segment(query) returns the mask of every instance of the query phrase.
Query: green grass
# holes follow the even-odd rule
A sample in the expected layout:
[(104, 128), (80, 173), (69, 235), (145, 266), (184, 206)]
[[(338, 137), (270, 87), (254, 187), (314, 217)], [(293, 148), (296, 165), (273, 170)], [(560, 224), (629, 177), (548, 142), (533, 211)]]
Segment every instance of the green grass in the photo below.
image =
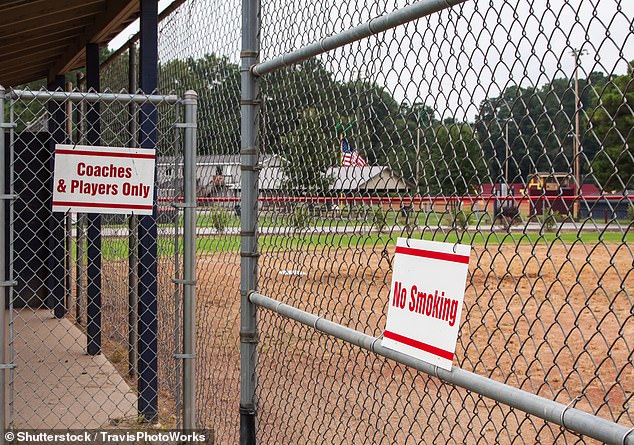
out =
[[(315, 227), (343, 227), (347, 225), (370, 226), (372, 221), (371, 208), (366, 208), (366, 213), (361, 212), (350, 215), (349, 210), (331, 211), (326, 214), (318, 216), (310, 216), (308, 225)], [(444, 216), (446, 225), (450, 223), (448, 215), (441, 212), (419, 213), (411, 213), (407, 219), (401, 215), (398, 210), (386, 210), (386, 226), (411, 224), (422, 226), (437, 226)], [(292, 213), (279, 213), (264, 211), (258, 217), (259, 227), (286, 227), (291, 226)], [(198, 210), (196, 221), (198, 227), (214, 228), (214, 220), (211, 208), (202, 208)], [(232, 209), (217, 209), (216, 212), (223, 212), (226, 216), (226, 227), (240, 227), (240, 219)], [(175, 224), (171, 223), (161, 223), (160, 226), (171, 227)], [(182, 227), (182, 214), (179, 218), (179, 223)], [(115, 225), (109, 227), (124, 227)]]
[[(518, 245), (548, 245), (559, 243), (570, 245), (577, 243), (588, 245), (595, 245), (600, 241), (606, 243), (634, 243), (634, 233), (629, 232), (625, 234), (614, 232), (608, 232), (601, 234), (594, 232), (580, 233), (547, 233), (543, 234), (535, 233), (478, 232), (460, 234), (455, 231), (444, 233), (427, 230), (422, 239), (453, 243), (457, 242), (479, 246)], [(260, 252), (272, 252), (302, 249), (312, 250), (330, 247), (344, 249), (378, 247), (394, 244), (400, 233), (374, 233), (361, 235), (355, 234), (324, 234), (282, 235), (265, 235), (258, 238)], [(238, 253), (240, 249), (240, 237), (236, 235), (199, 236), (196, 241), (198, 255), (229, 252)], [(102, 240), (102, 259), (113, 261), (126, 259), (128, 254), (128, 243), (126, 238), (104, 238)], [(158, 240), (158, 256), (173, 256), (175, 252), (174, 239), (163, 237)], [(180, 240), (178, 249), (182, 252), (182, 240)], [(73, 255), (75, 250), (73, 244)]]

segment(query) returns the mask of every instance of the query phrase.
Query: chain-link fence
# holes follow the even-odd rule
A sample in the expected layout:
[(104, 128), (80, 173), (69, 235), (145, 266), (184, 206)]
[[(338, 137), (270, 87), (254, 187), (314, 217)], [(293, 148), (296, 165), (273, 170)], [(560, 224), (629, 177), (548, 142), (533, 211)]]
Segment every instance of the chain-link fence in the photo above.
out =
[[(447, 2), (362, 2), (352, 1), (243, 3), (188, 0), (164, 14), (159, 33), (159, 89), (180, 94), (191, 87), (199, 92), (199, 157), (196, 175), (199, 200), (197, 390), (199, 424), (213, 430), (218, 443), (238, 442), (240, 410), (243, 426), (257, 418), (257, 438), (264, 443), (434, 443), (591, 443), (593, 438), (581, 434), (596, 425), (582, 411), (629, 428), (634, 424), (631, 408), (634, 375), (631, 338), (634, 334), (632, 224), (634, 85), (632, 78), (634, 5), (618, 0)], [(385, 322), (396, 237), (471, 244), (472, 250), (454, 372), (437, 377), (381, 355), (380, 340)], [(129, 87), (130, 52), (121, 51), (104, 66), (112, 91)], [(326, 319), (363, 333), (372, 352), (350, 344), (321, 323)], [(290, 309), (282, 315), (268, 309), (278, 307), (262, 295), (322, 318), (309, 323)], [(507, 385), (501, 392), (487, 392), (478, 375)], [(544, 397), (535, 410), (523, 404), (526, 393)], [(517, 403), (499, 394), (518, 387)], [(603, 426), (622, 439), (624, 429), (608, 423)], [(256, 336), (253, 301), (269, 308), (258, 311)], [(242, 391), (240, 395), (240, 351), (242, 347)]]
[[(7, 123), (3, 141), (3, 175), (10, 204), (3, 213), (3, 235), (7, 242), (8, 311), (8, 356), (11, 370), (7, 419), (11, 428), (75, 429), (139, 427), (150, 421), (170, 426), (181, 425), (180, 414), (184, 395), (182, 361), (191, 359), (191, 351), (185, 351), (186, 338), (192, 331), (191, 314), (186, 311), (193, 287), (191, 262), (193, 174), (184, 175), (184, 166), (193, 164), (195, 120), (190, 94), (184, 101), (175, 96), (161, 96), (80, 92), (12, 90), (2, 94), (2, 108)], [(53, 184), (54, 158), (64, 155), (75, 163), (66, 186), (75, 202), (53, 201), (53, 187), (62, 187), (66, 180)], [(157, 165), (157, 216), (126, 216), (148, 206), (137, 202), (142, 198), (152, 200), (153, 187), (136, 172), (147, 167), (146, 158)], [(107, 214), (59, 212), (63, 206), (90, 210), (95, 207)], [(138, 285), (144, 276), (156, 285), (154, 293)], [(121, 167), (115, 159), (129, 159), (133, 167)], [(161, 147), (151, 154), (137, 147)], [(150, 268), (144, 262), (156, 264), (156, 274)], [(183, 106), (191, 111), (186, 117), (180, 110)]]

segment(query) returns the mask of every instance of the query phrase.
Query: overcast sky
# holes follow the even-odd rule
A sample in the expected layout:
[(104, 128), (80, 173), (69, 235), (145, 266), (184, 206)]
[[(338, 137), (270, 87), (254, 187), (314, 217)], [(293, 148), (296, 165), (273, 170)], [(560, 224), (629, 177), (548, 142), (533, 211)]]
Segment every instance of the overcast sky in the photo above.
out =
[[(440, 116), (472, 120), (482, 99), (495, 96), (508, 85), (539, 86), (557, 77), (573, 77), (575, 65), (571, 52), (572, 48), (583, 49), (588, 53), (580, 58), (580, 78), (593, 71), (617, 74), (626, 73), (626, 61), (634, 59), (634, 0), (469, 0), (464, 4), (340, 49), (322, 58), (337, 79), (348, 80), (361, 77), (386, 87), (398, 101), (424, 102), (436, 109)], [(301, 0), (263, 0), (262, 61), (371, 19), (411, 2), (400, 0), (374, 2), (354, 1), (314, 0), (309, 7)], [(240, 2), (234, 1), (188, 0), (171, 19), (163, 22), (160, 53), (163, 60), (175, 57), (198, 57), (206, 53), (224, 54), (238, 64), (240, 47)], [(128, 28), (110, 46), (115, 49), (137, 31)], [(161, 0), (159, 7), (164, 9), (171, 1)]]

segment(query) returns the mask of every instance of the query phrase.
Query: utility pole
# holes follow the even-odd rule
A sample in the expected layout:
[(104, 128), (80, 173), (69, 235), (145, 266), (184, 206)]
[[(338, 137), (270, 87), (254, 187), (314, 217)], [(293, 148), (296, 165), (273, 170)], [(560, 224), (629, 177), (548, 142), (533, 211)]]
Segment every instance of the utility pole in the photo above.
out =
[(587, 50), (583, 49), (581, 50), (573, 48), (570, 54), (574, 57), (575, 65), (575, 134), (573, 144), (573, 157), (574, 163), (573, 172), (576, 192), (573, 207), (573, 217), (578, 220), (579, 214), (581, 191), (581, 167), (580, 156), (582, 149), (580, 135), (580, 108), (579, 85), (578, 71), (579, 65), (579, 60), (580, 56), (587, 54)]
[(509, 180), (509, 150), (510, 152), (509, 145), (509, 125), (508, 127), (509, 122), (507, 118), (505, 126), (505, 181), (508, 188)]
[(420, 135), (421, 127), (420, 129), (421, 123), (421, 110), (418, 110), (417, 115), (417, 135), (416, 154), (416, 158), (415, 163), (416, 169), (416, 195), (418, 195), (420, 190), (419, 183), (420, 179), (419, 175), (420, 155)]

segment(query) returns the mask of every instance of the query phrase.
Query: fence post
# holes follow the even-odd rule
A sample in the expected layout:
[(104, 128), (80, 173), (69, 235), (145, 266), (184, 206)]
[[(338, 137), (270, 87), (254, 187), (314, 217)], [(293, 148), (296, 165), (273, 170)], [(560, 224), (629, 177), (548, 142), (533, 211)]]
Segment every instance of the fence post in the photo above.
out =
[[(66, 280), (65, 265), (65, 216), (55, 212), (50, 212), (48, 216), (48, 235), (47, 282), (49, 308), (53, 310), (54, 317), (61, 320), (66, 314), (67, 308), (65, 304), (65, 284)], [(50, 169), (49, 185), (51, 193), (47, 199), (47, 204), (52, 201), (52, 192), (55, 144), (68, 142), (64, 122), (66, 118), (65, 109), (65, 101), (48, 101), (48, 108), (49, 118), (47, 123), (50, 136), (48, 141), (50, 153), (48, 168)], [(64, 90), (65, 82), (64, 76), (58, 75), (49, 83), (49, 90)]]
[[(156, 220), (158, 211), (157, 207), (156, 168), (155, 169), (154, 205), (152, 215), (144, 215), (139, 218), (138, 231), (139, 242), (138, 247), (138, 331), (137, 354), (138, 410), (145, 422), (155, 422), (158, 417), (158, 342), (157, 338), (158, 324), (158, 285), (157, 281), (158, 267), (158, 231)], [(140, 90), (145, 94), (154, 94), (157, 88), (158, 77), (157, 14), (158, 3), (154, 0), (140, 0), (140, 55), (139, 59), (140, 79)], [(141, 148), (157, 148), (158, 136), (158, 110), (156, 105), (151, 103), (141, 104), (139, 116), (140, 130), (139, 140)], [(163, 154), (157, 149), (157, 158)]]
[(184, 94), (184, 116), (185, 120), (184, 141), (184, 163), (183, 172), (184, 186), (183, 267), (183, 405), (183, 421), (185, 430), (193, 430), (196, 426), (195, 381), (196, 311), (196, 295), (195, 291), (196, 275), (196, 207), (197, 203), (196, 192), (196, 133), (197, 93), (190, 90)]
[[(6, 175), (7, 171), (5, 163), (5, 142), (4, 119), (4, 102), (5, 92), (4, 88), (0, 85), (0, 193), (0, 309), (3, 313), (0, 317), (0, 365), (6, 364), (5, 359), (6, 355), (5, 346), (9, 343), (6, 340), (5, 312), (6, 313), (5, 307), (7, 302), (7, 291), (8, 287), (6, 272), (7, 263), (6, 256), (7, 252), (6, 237), (6, 205), (5, 200), (7, 199), (5, 185), (5, 179), (11, 175)], [(5, 386), (7, 369), (0, 369), (0, 445), (5, 444), (5, 439), (4, 434), (6, 430), (6, 390)]]
[[(75, 315), (77, 324), (82, 325), (82, 315), (85, 309), (82, 305), (84, 297), (83, 278), (85, 274), (84, 263), (84, 245), (86, 238), (85, 228), (86, 224), (86, 216), (82, 213), (77, 213), (76, 230), (76, 265), (75, 267), (76, 275)], [(85, 123), (86, 112), (85, 114), (86, 105), (84, 101), (80, 101), (77, 105), (78, 122), (76, 140), (77, 144), (85, 144)], [(86, 78), (82, 71), (77, 74), (77, 87), (78, 91), (85, 91)]]
[[(97, 355), (101, 353), (101, 315), (102, 299), (101, 286), (102, 282), (101, 269), (102, 264), (101, 215), (94, 213), (88, 213), (87, 219), (87, 282), (86, 326), (87, 338), (87, 351), (89, 355)], [(86, 67), (87, 91), (91, 89), (96, 93), (100, 93), (99, 52), (99, 46), (95, 43), (88, 43), (86, 47)], [(86, 139), (88, 145), (96, 146), (101, 145), (101, 119), (99, 102), (88, 103), (86, 117), (87, 124)]]
[(257, 226), (258, 172), (257, 168), (258, 158), (257, 136), (258, 128), (259, 95), (257, 78), (251, 71), (251, 67), (258, 62), (260, 46), (259, 38), (260, 0), (243, 0), (242, 5), (241, 95), (241, 249), (241, 283), (240, 362), (240, 445), (256, 444), (256, 413), (255, 398), (257, 351), (257, 329), (256, 306), (249, 301), (249, 293), (257, 288), (258, 249), (256, 236)]
[[(128, 375), (132, 377), (136, 376), (137, 360), (137, 352), (136, 347), (138, 339), (137, 325), (138, 321), (138, 227), (138, 217), (132, 213), (129, 218), (129, 235), (128, 242), (129, 246), (128, 269)], [(130, 42), (128, 50), (129, 54), (129, 93), (135, 94), (138, 88), (138, 67), (136, 49), (134, 42)], [(138, 141), (137, 105), (133, 100), (129, 105), (129, 129), (131, 146), (137, 147)]]

